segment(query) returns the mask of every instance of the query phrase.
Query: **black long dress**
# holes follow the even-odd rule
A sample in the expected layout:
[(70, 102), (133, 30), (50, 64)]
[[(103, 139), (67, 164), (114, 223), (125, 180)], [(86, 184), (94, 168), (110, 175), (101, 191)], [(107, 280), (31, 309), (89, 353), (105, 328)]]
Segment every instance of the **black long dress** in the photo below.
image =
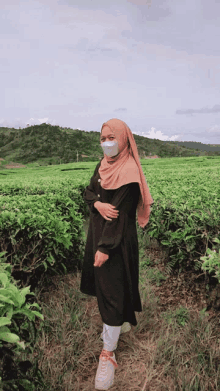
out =
[[(139, 280), (139, 256), (138, 241), (136, 223), (136, 211), (140, 193), (139, 184), (134, 182), (113, 190), (106, 190), (101, 187), (100, 183), (101, 179), (98, 171), (101, 161), (97, 165), (89, 185), (85, 189), (83, 197), (90, 210), (90, 220), (82, 269), (80, 292), (90, 295), (96, 296), (101, 317), (103, 322), (110, 326), (120, 326), (125, 322), (129, 322), (136, 327), (137, 323), (135, 311), (142, 312), (142, 307), (138, 288)], [(113, 204), (119, 212), (119, 217), (110, 221), (105, 220), (94, 206), (95, 201)], [(109, 255), (109, 259), (100, 267), (94, 267), (95, 258), (95, 254), (97, 250)]]

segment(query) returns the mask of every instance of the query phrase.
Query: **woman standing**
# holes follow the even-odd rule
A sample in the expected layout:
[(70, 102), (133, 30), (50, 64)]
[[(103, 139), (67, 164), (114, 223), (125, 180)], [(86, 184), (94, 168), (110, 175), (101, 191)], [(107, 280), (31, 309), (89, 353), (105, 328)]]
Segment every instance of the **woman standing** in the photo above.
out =
[(81, 281), (80, 292), (90, 295), (96, 296), (103, 323), (103, 338), (104, 346), (99, 358), (99, 363), (95, 380), (95, 389), (105, 390), (112, 386), (114, 379), (114, 371), (117, 366), (114, 350), (117, 348), (117, 344), (123, 323), (128, 322), (134, 326), (138, 325), (134, 311), (141, 312), (142, 310), (138, 286), (139, 280), (139, 261), (138, 242), (136, 224), (136, 209), (138, 214), (138, 223), (143, 228), (148, 224), (150, 213), (150, 206), (153, 202), (140, 162), (137, 147), (132, 132), (124, 122), (118, 119), (111, 119), (102, 125), (100, 137), (101, 146), (104, 152), (104, 157), (98, 164), (90, 181), (84, 192), (84, 199), (90, 209), (90, 221), (87, 238)]

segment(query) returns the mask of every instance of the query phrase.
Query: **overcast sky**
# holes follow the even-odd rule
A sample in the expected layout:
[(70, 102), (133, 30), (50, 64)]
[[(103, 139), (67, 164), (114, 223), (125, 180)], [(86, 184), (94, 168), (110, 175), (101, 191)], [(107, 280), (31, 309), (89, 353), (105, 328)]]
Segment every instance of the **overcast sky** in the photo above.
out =
[(0, 126), (19, 128), (44, 122), (65, 127), (76, 128), (87, 131), (100, 131), (102, 123), (112, 118), (119, 118), (126, 122), (133, 133), (154, 139), (177, 141), (198, 141), (203, 143), (220, 144), (220, 0), (35, 0), (0, 0)]

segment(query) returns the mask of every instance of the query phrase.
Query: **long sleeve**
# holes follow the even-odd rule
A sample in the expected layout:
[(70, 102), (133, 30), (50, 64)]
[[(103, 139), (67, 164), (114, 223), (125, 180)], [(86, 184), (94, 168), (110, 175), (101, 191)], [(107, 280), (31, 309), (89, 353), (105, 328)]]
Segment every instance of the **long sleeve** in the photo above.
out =
[(98, 213), (97, 209), (93, 206), (96, 201), (100, 201), (99, 197), (95, 194), (94, 183), (94, 178), (97, 173), (98, 169), (99, 169), (100, 163), (98, 163), (96, 167), (93, 175), (91, 178), (90, 183), (85, 189), (83, 195), (83, 197), (85, 201), (89, 207), (90, 211), (94, 213)]
[(140, 192), (139, 183), (130, 183), (123, 186), (116, 190), (111, 203), (119, 212), (118, 218), (113, 218), (112, 221), (105, 220), (104, 228), (102, 232), (102, 235), (98, 243), (98, 249), (99, 251), (109, 255), (109, 250), (115, 249), (120, 243), (125, 233), (126, 228), (128, 223), (128, 216), (132, 213), (136, 212), (136, 208), (138, 201)]

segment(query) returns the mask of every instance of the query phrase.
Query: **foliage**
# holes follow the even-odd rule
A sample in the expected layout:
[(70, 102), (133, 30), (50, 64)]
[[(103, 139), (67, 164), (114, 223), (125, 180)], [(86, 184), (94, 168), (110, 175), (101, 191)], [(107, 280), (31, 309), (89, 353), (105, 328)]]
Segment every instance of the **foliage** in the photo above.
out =
[[(98, 162), (63, 165), (43, 168), (39, 167), (16, 171), (8, 170), (2, 177), (0, 188), (0, 249), (6, 249), (5, 254), (7, 262), (0, 273), (1, 288), (0, 293), (2, 317), (0, 328), (2, 338), (1, 355), (9, 355), (7, 344), (11, 344), (11, 365), (7, 364), (14, 376), (16, 388), (23, 381), (24, 390), (41, 388), (40, 373), (35, 362), (32, 366), (32, 376), (37, 381), (30, 386), (31, 378), (19, 372), (18, 363), (14, 364), (13, 354), (18, 358), (23, 345), (32, 352), (37, 334), (36, 311), (31, 309), (33, 304), (28, 303), (27, 297), (33, 293), (26, 286), (21, 289), (12, 278), (16, 275), (22, 277), (25, 286), (24, 275), (15, 274), (22, 272), (29, 276), (28, 281), (39, 270), (45, 273), (71, 270), (76, 258), (82, 261), (85, 243), (85, 235), (83, 235), (83, 217), (90, 215), (87, 207), (84, 202), (83, 193)], [(142, 166), (154, 203), (151, 207), (150, 221), (144, 229), (138, 228), (138, 235), (144, 250), (153, 238), (168, 252), (169, 261), (166, 267), (168, 272), (174, 269), (199, 268), (214, 273), (220, 283), (220, 252), (212, 243), (219, 244), (220, 220), (220, 192), (219, 185), (220, 179), (219, 158), (184, 158), (147, 161), (142, 161)], [(187, 314), (181, 311), (175, 315), (179, 323), (184, 324), (187, 320)], [(163, 276), (150, 271), (148, 275), (159, 284)], [(145, 255), (143, 249), (139, 256), (143, 259)], [(18, 365), (14, 373), (13, 365)], [(1, 379), (10, 382), (6, 377)], [(146, 260), (145, 265), (150, 264)]]
[[(208, 247), (207, 250), (207, 254), (209, 255), (199, 258), (203, 261), (204, 261), (202, 265), (201, 266), (202, 270), (208, 271), (211, 274), (213, 272), (215, 273), (215, 277), (218, 279), (218, 283), (220, 283), (220, 248), (218, 253), (216, 253), (216, 250), (211, 251)], [(219, 241), (216, 237), (213, 242), (220, 243), (220, 239)]]
[[(14, 161), (24, 164), (29, 164), (38, 162), (40, 165), (59, 164), (65, 164), (75, 162), (90, 162), (99, 160), (104, 155), (100, 145), (100, 131), (94, 131), (88, 132), (76, 129), (67, 128), (63, 128), (57, 125), (53, 126), (49, 124), (44, 123), (40, 125), (29, 126), (23, 129), (0, 128), (0, 157), (8, 161), (6, 162)], [(157, 155), (161, 158), (200, 156), (206, 156), (219, 155), (220, 152), (218, 146), (212, 146), (199, 143), (183, 142), (163, 141), (149, 138), (133, 134), (138, 150), (140, 158)]]
[[(41, 310), (39, 306), (36, 302), (31, 304), (27, 302), (27, 296), (34, 295), (34, 293), (30, 291), (30, 287), (19, 289), (16, 282), (11, 275), (11, 265), (1, 262), (0, 265), (0, 358), (1, 362), (0, 371), (0, 381), (1, 386), (5, 391), (12, 390), (36, 390), (38, 386), (43, 385), (41, 372), (38, 368), (37, 361), (31, 362), (28, 360), (21, 360), (21, 351), (33, 353), (34, 345), (36, 342), (36, 336), (37, 332), (35, 324), (35, 318), (36, 316), (43, 320), (43, 315), (35, 309)], [(0, 258), (5, 254), (0, 252)]]

